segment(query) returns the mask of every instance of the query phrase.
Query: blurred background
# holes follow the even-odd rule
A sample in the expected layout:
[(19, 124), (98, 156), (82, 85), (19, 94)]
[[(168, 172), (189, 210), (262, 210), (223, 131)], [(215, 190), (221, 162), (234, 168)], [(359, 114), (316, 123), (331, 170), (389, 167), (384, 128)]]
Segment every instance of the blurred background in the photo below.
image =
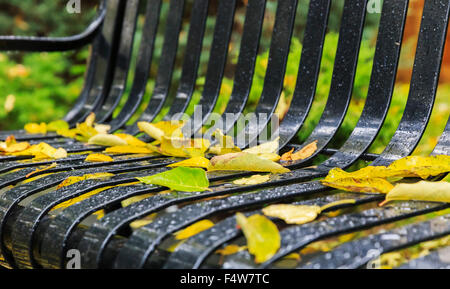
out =
[[(61, 53), (32, 53), (0, 52), (0, 130), (5, 130), (22, 128), (28, 122), (46, 122), (62, 118), (71, 106), (81, 91), (90, 47), (85, 47), (79, 50)], [(0, 0), (0, 35), (59, 36), (65, 36), (81, 32), (95, 16), (99, 0), (81, 0), (81, 14), (70, 14), (65, 11), (67, 0)], [(424, 0), (411, 0), (406, 27), (398, 76), (392, 104), (385, 126), (370, 150), (379, 154), (388, 142), (397, 126), (406, 102), (409, 90), (409, 84)], [(337, 147), (343, 143), (356, 123), (362, 110), (369, 83), (380, 15), (376, 13), (367, 14), (351, 107), (337, 138), (333, 140), (332, 146)], [(337, 43), (343, 0), (334, 0), (327, 34), (316, 97), (310, 114), (305, 125), (299, 134), (297, 142), (304, 140), (314, 127), (322, 112), (328, 95)], [(417, 149), (416, 154), (427, 154), (432, 150), (444, 128), (450, 113), (450, 46), (447, 44), (436, 104), (426, 136)], [(296, 81), (302, 45), (302, 38), (309, 0), (299, 0), (296, 23), (286, 75), (283, 95), (277, 111), (283, 116), (291, 100)], [(277, 1), (268, 0), (264, 27), (252, 90), (246, 111), (252, 111), (257, 104), (263, 85)], [(224, 110), (233, 85), (234, 70), (237, 60), (247, 0), (238, 0), (239, 5), (235, 20), (226, 71), (226, 78), (223, 82), (220, 100), (214, 110), (219, 113)], [(200, 97), (208, 60), (218, 0), (212, 0), (208, 20), (196, 91), (188, 111), (192, 112), (194, 105)], [(169, 0), (164, 0), (161, 18), (146, 99), (150, 97), (161, 50)], [(193, 0), (186, 0), (185, 19), (180, 36), (180, 44), (172, 88), (172, 96), (176, 88), (181, 71), (183, 51), (186, 43), (189, 24), (190, 10)], [(134, 48), (135, 55), (139, 47), (145, 3), (142, 4)], [(133, 63), (130, 71), (128, 92), (132, 83), (135, 63)], [(159, 118), (160, 120), (168, 108), (165, 108)]]

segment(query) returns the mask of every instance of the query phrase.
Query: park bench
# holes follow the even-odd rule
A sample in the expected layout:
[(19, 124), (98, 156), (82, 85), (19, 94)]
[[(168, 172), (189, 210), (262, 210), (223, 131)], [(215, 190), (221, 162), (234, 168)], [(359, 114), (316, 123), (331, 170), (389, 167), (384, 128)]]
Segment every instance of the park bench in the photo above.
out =
[[(76, 154), (56, 161), (28, 162), (13, 156), (0, 156), (0, 243), (1, 265), (11, 268), (66, 268), (75, 248), (81, 253), (81, 268), (278, 268), (277, 262), (286, 256), (320, 240), (378, 227), (449, 208), (447, 204), (427, 202), (397, 202), (381, 207), (376, 206), (385, 196), (378, 194), (359, 194), (333, 190), (317, 181), (335, 167), (346, 169), (359, 160), (367, 161), (372, 165), (386, 165), (411, 154), (420, 141), (429, 121), (436, 95), (450, 11), (450, 0), (429, 0), (425, 2), (407, 103), (397, 130), (381, 154), (370, 154), (366, 152), (381, 129), (391, 103), (408, 7), (408, 0), (384, 0), (382, 8), (372, 72), (365, 106), (352, 133), (340, 148), (330, 148), (329, 144), (342, 124), (350, 103), (367, 8), (369, 1), (345, 0), (329, 96), (324, 111), (312, 133), (302, 145), (291, 143), (305, 122), (315, 96), (331, 0), (314, 0), (309, 3), (297, 84), (289, 110), (279, 125), (280, 146), (283, 152), (317, 141), (317, 151), (307, 159), (290, 164), (291, 172), (257, 185), (234, 186), (230, 181), (252, 173), (211, 174), (212, 191), (177, 194), (175, 198), (157, 194), (125, 207), (121, 207), (121, 201), (131, 197), (165, 190), (135, 183), (135, 177), (161, 172), (174, 159), (161, 157), (129, 155), (108, 163), (85, 163), (83, 151), (103, 151), (102, 147), (82, 144), (55, 134), (31, 135), (21, 131), (0, 132), (1, 140), (14, 133), (16, 139), (37, 142), (42, 140)], [(64, 38), (0, 37), (0, 49), (5, 50), (36, 51), (60, 51), (74, 49), (91, 42), (92, 53), (87, 70), (85, 84), (78, 100), (64, 119), (73, 125), (82, 121), (92, 112), (96, 112), (98, 122), (111, 125), (113, 131), (122, 129), (135, 136), (139, 131), (136, 125), (124, 126), (136, 112), (145, 94), (163, 0), (148, 0), (142, 37), (131, 91), (120, 113), (113, 118), (112, 113), (124, 95), (131, 58), (139, 4), (138, 0), (107, 0), (100, 6), (97, 19), (80, 35)], [(343, 199), (355, 199), (355, 203), (333, 208), (344, 210), (340, 215), (326, 217), (307, 224), (284, 226), (281, 230), (281, 248), (270, 260), (257, 265), (246, 249), (220, 260), (211, 257), (216, 250), (243, 237), (242, 232), (237, 228), (234, 213), (238, 211), (248, 215), (260, 212), (263, 206), (271, 203), (324, 204)], [(306, 268), (358, 268), (366, 266), (376, 256), (450, 234), (450, 214), (380, 231), (358, 239), (346, 242), (326, 253), (320, 253), (293, 267)], [(273, 116), (283, 88), (284, 75), (296, 16), (298, 0), (279, 0), (277, 8), (263, 91), (255, 113)], [(244, 110), (250, 92), (263, 24), (266, 0), (248, 0), (232, 93), (224, 113), (237, 115)], [(219, 98), (236, 7), (237, 0), (218, 1), (216, 21), (202, 96), (199, 104), (203, 113), (202, 123), (193, 126), (195, 132), (207, 120)], [(185, 111), (194, 92), (208, 11), (209, 0), (193, 0), (188, 37), (183, 59), (182, 72), (175, 98), (165, 119), (172, 119)], [(167, 100), (172, 79), (185, 0), (170, 0), (163, 47), (153, 90), (147, 108), (139, 117), (139, 121), (153, 121)], [(188, 239), (174, 250), (168, 250), (165, 242), (176, 232), (200, 220), (216, 217), (215, 226)], [(58, 190), (53, 187), (69, 176), (78, 176), (98, 172), (108, 172), (116, 174), (107, 180), (86, 180)], [(419, 266), (438, 268), (450, 266), (449, 262), (439, 258), (436, 252), (402, 266), (412, 268)], [(56, 205), (99, 188), (128, 183), (98, 193), (55, 214), (49, 211)], [(54, 162), (58, 165), (45, 172), (55, 174), (15, 186), (39, 165), (48, 165)], [(449, 121), (432, 155), (450, 155), (450, 125)], [(128, 224), (156, 212), (163, 212), (151, 223), (132, 231)], [(270, 116), (261, 127), (247, 127), (244, 148), (270, 123)], [(87, 225), (83, 221), (103, 208), (106, 216)], [(316, 166), (310, 167), (312, 161), (325, 154), (328, 158)], [(232, 131), (235, 122), (230, 122), (223, 131)]]

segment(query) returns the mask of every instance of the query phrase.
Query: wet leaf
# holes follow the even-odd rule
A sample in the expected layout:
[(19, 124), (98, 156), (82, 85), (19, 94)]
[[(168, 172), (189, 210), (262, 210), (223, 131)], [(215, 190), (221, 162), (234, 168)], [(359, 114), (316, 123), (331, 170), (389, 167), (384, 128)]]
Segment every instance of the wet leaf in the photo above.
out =
[(121, 201), (121, 203), (122, 207), (126, 207), (132, 204), (140, 201), (155, 195), (154, 193), (152, 193), (148, 194), (140, 195), (125, 199), (126, 200)]
[(41, 172), (54, 168), (57, 166), (57, 163), (52, 163), (51, 165), (41, 168), (39, 168), (32, 172), (26, 175), (26, 178), (30, 178), (29, 177)]
[(209, 164), (209, 160), (206, 158), (201, 156), (197, 156), (192, 158), (175, 163), (168, 165), (168, 167), (192, 167), (207, 168)]
[(255, 154), (268, 154), (277, 153), (279, 149), (279, 141), (280, 137), (277, 137), (275, 140), (264, 143), (260, 145), (249, 148), (243, 151), (243, 152)]
[(86, 157), (85, 161), (88, 162), (112, 162), (113, 160), (113, 158), (107, 155), (95, 153), (94, 154), (90, 154)]
[(388, 168), (389, 171), (395, 171), (395, 176), (402, 177), (419, 177), (423, 179), (426, 179), (431, 176), (436, 176), (445, 173), (450, 172), (450, 156), (442, 155), (432, 156), (427, 157), (417, 156), (412, 156), (401, 159), (393, 162)]
[(181, 127), (184, 125), (184, 121), (164, 121), (156, 123), (143, 122), (139, 122), (138, 125), (139, 129), (144, 132), (155, 140), (162, 141), (162, 137), (165, 136), (169, 138), (177, 137), (178, 138), (182, 137)]
[(46, 134), (47, 132), (47, 127), (46, 123), (39, 123), (41, 124), (35, 123), (29, 123), (24, 126), (25, 131), (30, 134)]
[(92, 179), (106, 179), (111, 177), (115, 175), (114, 174), (108, 173), (97, 173), (93, 174), (88, 174), (81, 176), (73, 176), (69, 177), (63, 181), (58, 185), (56, 189), (60, 189), (67, 186), (74, 184), (81, 181)]
[(174, 233), (176, 241), (177, 240), (183, 240), (191, 237), (214, 226), (213, 222), (207, 219), (196, 222), (182, 230), (175, 233)]
[(283, 204), (278, 204), (274, 205), (270, 205), (262, 209), (263, 213), (267, 216), (279, 218), (283, 220), (288, 224), (304, 224), (312, 221), (316, 219), (321, 212), (321, 207), (317, 206), (297, 205)]
[(226, 256), (235, 254), (239, 252), (247, 249), (247, 246), (240, 246), (233, 244), (229, 245), (227, 245), (227, 246), (221, 249), (216, 250), (215, 253), (219, 254), (223, 256)]
[(62, 120), (55, 120), (57, 121), (53, 121), (47, 124), (47, 130), (52, 132), (56, 132), (60, 130), (69, 130), (69, 125), (66, 121)]
[(107, 153), (126, 154), (152, 154), (153, 152), (152, 150), (147, 147), (134, 146), (128, 145), (124, 145), (126, 146), (115, 146), (106, 148), (104, 152)]
[(24, 156), (22, 155), (30, 156), (34, 156), (34, 160), (51, 159), (57, 159), (66, 158), (67, 156), (67, 152), (65, 149), (61, 148), (56, 149), (48, 144), (43, 142), (36, 145), (31, 146), (25, 150), (16, 153), (12, 153), (12, 155), (19, 156)]
[(138, 178), (137, 179), (142, 182), (146, 184), (150, 184), (162, 186), (167, 187), (173, 190), (189, 192), (202, 191), (208, 190), (209, 185), (209, 181), (207, 178), (206, 173), (203, 169), (195, 168), (177, 167), (177, 168), (157, 174), (150, 176)]
[(421, 182), (410, 184), (398, 184), (388, 193), (386, 197), (386, 201), (401, 200), (415, 200), (420, 201), (443, 202), (450, 203), (450, 183), (445, 181), (441, 182), (435, 182), (419, 181)]
[(153, 222), (157, 215), (157, 213), (154, 213), (132, 222), (128, 225), (134, 230), (144, 226)]
[(295, 153), (293, 153), (294, 149), (294, 148), (290, 151), (282, 155), (281, 160), (284, 161), (294, 161), (306, 159), (313, 155), (317, 150), (317, 145), (318, 141), (314, 141)]
[(160, 147), (158, 151), (163, 155), (179, 157), (188, 157), (203, 156), (208, 149), (210, 145), (209, 141), (205, 139), (198, 139), (176, 138), (171, 138), (163, 137), (161, 143)]
[(267, 261), (277, 252), (280, 247), (281, 240), (279, 232), (277, 227), (274, 223), (264, 216), (256, 214), (247, 218), (241, 213), (236, 213), (236, 220), (242, 230), (246, 238), (247, 242), (248, 251), (255, 256), (255, 263), (261, 263)]
[(240, 185), (254, 185), (262, 183), (264, 183), (270, 180), (270, 175), (254, 175), (248, 178), (243, 178), (236, 180), (233, 181), (233, 184)]
[(394, 187), (391, 183), (384, 179), (380, 178), (343, 178), (335, 179), (327, 177), (320, 181), (323, 185), (346, 191), (354, 192), (377, 193), (387, 193)]
[(21, 142), (19, 143), (13, 143), (8, 145), (8, 143), (4, 143), (7, 144), (3, 147), (5, 148), (0, 148), (0, 151), (2, 151), (6, 153), (16, 153), (24, 151), (30, 147), (30, 144), (27, 142)]
[(98, 134), (88, 139), (88, 144), (95, 145), (111, 147), (112, 146), (123, 146), (127, 145), (127, 142), (121, 138), (115, 135), (107, 134)]
[(221, 171), (219, 170), (228, 171), (249, 171), (262, 172), (281, 173), (285, 173), (291, 171), (284, 167), (279, 164), (267, 159), (258, 156), (254, 154), (242, 152), (240, 153), (234, 153), (213, 157), (210, 162), (208, 169), (208, 171)]
[(234, 141), (232, 136), (224, 135), (222, 131), (218, 129), (214, 132), (214, 136), (219, 142), (219, 144), (209, 148), (209, 153), (216, 155), (221, 155), (230, 153), (241, 152), (241, 148), (234, 146)]
[(115, 134), (115, 135), (119, 137), (123, 140), (126, 141), (127, 144), (131, 146), (142, 147), (146, 147), (147, 145), (148, 144), (144, 142), (133, 136), (128, 134), (119, 133)]

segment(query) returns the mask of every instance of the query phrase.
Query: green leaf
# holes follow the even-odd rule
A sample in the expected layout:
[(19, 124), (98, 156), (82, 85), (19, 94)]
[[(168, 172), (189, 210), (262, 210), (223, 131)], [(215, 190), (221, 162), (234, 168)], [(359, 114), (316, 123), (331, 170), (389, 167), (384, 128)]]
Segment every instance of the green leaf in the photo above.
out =
[(136, 178), (140, 181), (146, 184), (152, 184), (167, 187), (173, 190), (188, 192), (203, 191), (208, 190), (209, 184), (209, 180), (207, 179), (206, 172), (202, 169), (197, 168), (177, 167), (177, 168), (164, 172), (150, 176), (140, 178)]

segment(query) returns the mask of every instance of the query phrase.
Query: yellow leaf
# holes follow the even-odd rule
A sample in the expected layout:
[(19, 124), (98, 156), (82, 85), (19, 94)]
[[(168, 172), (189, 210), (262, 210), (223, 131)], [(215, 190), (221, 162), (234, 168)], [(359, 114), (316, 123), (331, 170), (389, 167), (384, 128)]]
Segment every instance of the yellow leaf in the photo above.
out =
[(139, 122), (138, 125), (139, 129), (144, 132), (155, 140), (162, 141), (162, 137), (165, 136), (169, 138), (174, 138), (174, 137), (178, 138), (182, 137), (181, 127), (184, 125), (184, 121), (164, 121), (156, 123), (143, 122)]
[(392, 184), (384, 179), (380, 178), (343, 178), (335, 180), (330, 180), (328, 177), (320, 181), (324, 185), (338, 189), (353, 192), (378, 193), (387, 193), (393, 188)]
[(107, 134), (98, 134), (88, 139), (88, 144), (94, 145), (107, 146), (107, 147), (114, 146), (120, 146), (127, 145), (127, 142), (121, 138), (115, 135)]
[(325, 211), (325, 210), (333, 207), (338, 206), (345, 204), (355, 204), (356, 202), (356, 200), (354, 199), (343, 199), (345, 200), (341, 200), (330, 203), (325, 205), (321, 207), (321, 211)]
[(137, 229), (148, 224), (152, 223), (155, 218), (156, 218), (157, 214), (158, 213), (153, 213), (141, 219), (134, 221), (129, 224), (132, 229)]
[(107, 153), (113, 153), (120, 154), (124, 153), (133, 154), (150, 154), (154, 152), (147, 147), (134, 146), (128, 145), (124, 145), (126, 146), (115, 146), (106, 148), (104, 152)]
[(399, 200), (413, 200), (424, 201), (439, 202), (443, 202), (450, 203), (450, 182), (435, 182), (419, 181), (421, 182), (410, 184), (398, 184), (388, 193), (386, 197), (386, 201)]
[(254, 185), (262, 183), (264, 183), (270, 180), (270, 175), (254, 175), (248, 178), (243, 178), (233, 181), (233, 184), (240, 185)]
[(88, 174), (81, 176), (73, 176), (69, 177), (63, 181), (58, 185), (56, 189), (60, 189), (60, 188), (68, 186), (76, 183), (82, 181), (92, 179), (97, 179), (108, 178), (114, 176), (114, 174), (108, 173), (96, 173), (94, 174)]
[(93, 127), (96, 117), (95, 113), (91, 112), (87, 118), (86, 118), (84, 123), (89, 127)]
[(177, 240), (183, 240), (191, 237), (197, 234), (214, 226), (213, 222), (207, 219), (205, 219), (197, 222), (178, 232), (174, 233), (176, 241)]
[(126, 200), (121, 201), (121, 203), (122, 207), (126, 207), (132, 204), (140, 201), (155, 195), (152, 193), (148, 194), (140, 195), (125, 199)]
[(267, 159), (272, 161), (275, 162), (279, 161), (281, 158), (278, 154), (274, 153), (260, 153), (262, 154), (257, 154), (259, 157)]
[(94, 124), (94, 129), (100, 134), (108, 134), (108, 133), (111, 128), (111, 126), (110, 125), (100, 124)]
[(58, 121), (53, 121), (47, 124), (47, 130), (49, 131), (56, 132), (59, 130), (69, 130), (69, 125), (66, 121), (62, 120), (56, 120)]
[(445, 173), (450, 172), (450, 156), (442, 155), (432, 156), (427, 157), (417, 156), (412, 156), (401, 159), (394, 162), (387, 169), (396, 172), (395, 176), (406, 177), (419, 177), (423, 179), (426, 179), (431, 176), (436, 176)]
[(115, 134), (115, 135), (119, 137), (123, 140), (126, 141), (127, 144), (131, 146), (142, 147), (146, 147), (147, 145), (148, 144), (144, 142), (133, 136), (128, 134), (119, 133)]
[(247, 246), (240, 246), (233, 244), (229, 245), (227, 245), (227, 246), (221, 249), (216, 250), (215, 253), (219, 254), (223, 256), (226, 256), (235, 254), (239, 252), (247, 249)]
[(211, 159), (208, 171), (216, 171), (220, 170), (227, 171), (231, 170), (234, 171), (249, 171), (262, 172), (281, 173), (285, 173), (291, 171), (284, 167), (279, 164), (267, 159), (258, 156), (254, 154), (242, 152), (240, 153), (234, 153), (218, 156)]
[(283, 220), (288, 224), (304, 224), (312, 221), (316, 219), (321, 212), (321, 207), (317, 206), (297, 205), (283, 204), (272, 205), (266, 207), (261, 211), (267, 216), (279, 218)]
[(21, 142), (19, 143), (15, 143), (8, 145), (4, 148), (0, 148), (0, 151), (2, 151), (6, 153), (16, 153), (24, 151), (30, 147), (30, 144), (27, 142)]
[(56, 206), (52, 208), (52, 211), (57, 209), (66, 208), (84, 200), (92, 196), (104, 191), (115, 187), (128, 186), (134, 184), (132, 183), (124, 183), (126, 184), (122, 184), (113, 186), (108, 186), (100, 188), (94, 190), (77, 197), (73, 198), (61, 203)]
[(277, 227), (274, 223), (264, 216), (256, 214), (247, 218), (241, 213), (236, 213), (236, 220), (243, 232), (247, 241), (248, 251), (255, 256), (255, 263), (261, 263), (267, 261), (277, 252), (280, 247), (281, 240), (279, 232)]
[(314, 141), (295, 153), (293, 153), (294, 149), (282, 155), (281, 160), (284, 161), (291, 161), (302, 160), (308, 158), (312, 155), (317, 151), (317, 145), (318, 141)]
[(48, 170), (57, 166), (57, 163), (52, 163), (52, 164), (43, 168), (39, 168), (32, 172), (26, 175), (26, 178), (28, 178), (33, 175), (38, 173), (41, 172)]
[(112, 162), (113, 160), (113, 158), (107, 155), (101, 154), (95, 153), (97, 154), (90, 154), (86, 157), (85, 161), (88, 162)]
[(209, 153), (217, 155), (221, 155), (230, 153), (241, 152), (240, 148), (235, 146), (233, 138), (230, 136), (224, 135), (222, 131), (220, 129), (216, 129), (214, 133), (214, 137), (219, 141), (219, 144), (209, 148)]
[(6, 146), (9, 146), (13, 144), (16, 144), (17, 142), (14, 136), (15, 135), (11, 135), (7, 137), (5, 141)]
[(168, 165), (168, 167), (196, 167), (207, 168), (209, 164), (209, 160), (206, 158), (201, 156), (197, 156), (189, 159), (172, 164)]
[(202, 139), (173, 138), (172, 138), (162, 137), (161, 146), (160, 144), (159, 152), (164, 155), (170, 156), (181, 157), (187, 157), (204, 156), (204, 153), (208, 150), (210, 143), (208, 140)]
[(46, 123), (39, 123), (41, 124), (35, 123), (29, 123), (25, 125), (24, 128), (27, 133), (34, 134), (46, 134), (47, 132), (47, 127)]
[(57, 149), (43, 142), (36, 145), (31, 146), (25, 150), (19, 152), (13, 153), (12, 154), (12, 155), (19, 156), (24, 156), (22, 155), (31, 156), (35, 156), (34, 160), (49, 159), (59, 159), (67, 157), (67, 151), (62, 148)]
[(254, 154), (270, 154), (278, 152), (279, 148), (279, 141), (280, 137), (278, 137), (274, 140), (269, 142), (264, 143), (260, 145), (249, 148), (243, 151), (244, 152)]

